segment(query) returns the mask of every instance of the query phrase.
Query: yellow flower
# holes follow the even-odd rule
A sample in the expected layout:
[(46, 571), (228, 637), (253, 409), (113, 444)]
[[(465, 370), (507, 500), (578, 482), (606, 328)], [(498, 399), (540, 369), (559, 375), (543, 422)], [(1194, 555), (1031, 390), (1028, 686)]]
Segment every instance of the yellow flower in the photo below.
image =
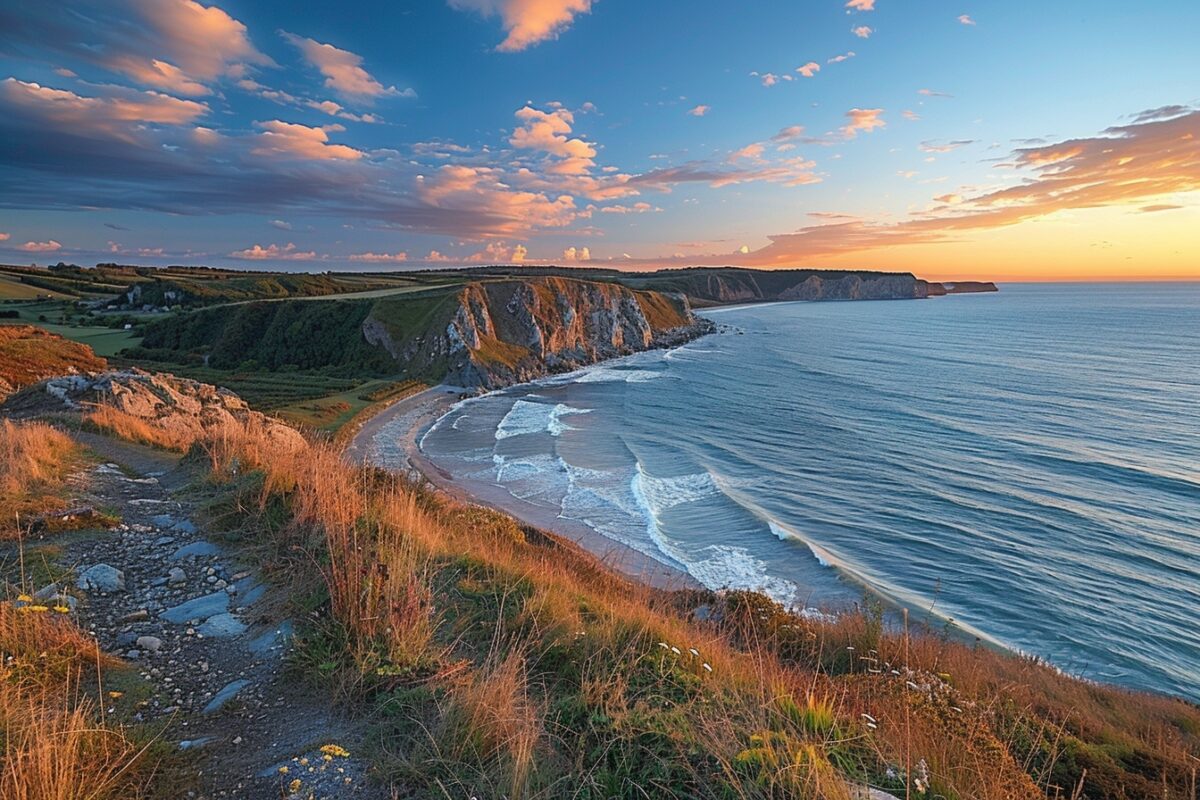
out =
[(42, 605), (31, 605), (26, 607), (33, 612), (45, 612), (49, 610), (48, 606)]
[(333, 756), (327, 753), (323, 757), (324, 761), (328, 762), (333, 760)]
[(303, 782), (298, 778), (292, 780), (289, 784), (288, 788), (290, 793), (295, 793), (299, 791)]
[(65, 614), (70, 613), (70, 608), (66, 606), (54, 606), (53, 609), (56, 613)]
[(349, 757), (349, 752), (337, 744), (328, 744), (321, 747), (320, 751), (328, 756)]
[(303, 766), (307, 766), (309, 762), (309, 760), (305, 757), (301, 757), (303, 758), (300, 758), (298, 763)]
[(108, 696), (114, 699), (118, 699), (123, 696), (124, 692), (114, 690), (108, 692)]
[(17, 599), (18, 601), (27, 603), (32, 602), (33, 598), (27, 594), (20, 594)]
[(287, 774), (289, 770), (287, 766), (281, 766), (278, 771), (282, 774)]

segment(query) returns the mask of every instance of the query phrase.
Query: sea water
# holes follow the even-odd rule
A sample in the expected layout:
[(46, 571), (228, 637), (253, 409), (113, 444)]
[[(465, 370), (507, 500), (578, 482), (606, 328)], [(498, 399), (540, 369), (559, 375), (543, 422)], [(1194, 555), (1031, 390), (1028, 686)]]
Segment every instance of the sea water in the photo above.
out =
[(687, 573), (709, 587), (755, 588), (796, 609), (838, 610), (861, 600), (865, 585), (894, 602), (1090, 678), (1200, 698), (1200, 284), (1005, 285), (999, 294), (954, 296), (921, 301), (768, 304), (705, 311), (723, 330), (673, 350), (650, 352), (472, 399), (455, 406), (420, 441), (426, 456), (470, 489), (498, 491), (564, 524), (581, 525)]

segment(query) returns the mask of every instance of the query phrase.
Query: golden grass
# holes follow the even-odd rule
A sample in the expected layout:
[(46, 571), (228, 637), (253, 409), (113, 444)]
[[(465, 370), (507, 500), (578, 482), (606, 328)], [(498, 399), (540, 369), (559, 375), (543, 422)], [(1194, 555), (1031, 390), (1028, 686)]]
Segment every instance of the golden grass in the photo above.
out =
[[(397, 743), (404, 779), (477, 794), (516, 797), (559, 796), (568, 784), (584, 796), (804, 797), (843, 800), (845, 775), (885, 782), (899, 794), (993, 800), (1074, 793), (1098, 800), (1144, 796), (1188, 800), (1200, 750), (1200, 710), (1183, 702), (1079, 682), (1033, 661), (922, 632), (890, 632), (869, 612), (823, 621), (792, 616), (760, 595), (662, 592), (623, 578), (572, 546), (522, 527), (509, 517), (416, 490), (400, 479), (345, 463), (329, 444), (313, 444), (295, 454), (279, 454), (261, 429), (246, 428), (203, 442), (215, 477), (226, 482), (259, 470), (260, 509), (282, 498), (289, 514), (277, 549), (303, 551), (328, 593), (328, 613), (343, 634), (341, 660), (356, 672), (355, 691), (399, 692), (416, 731)], [(703, 601), (721, 612), (718, 619), (694, 623), (683, 613)]]
[(48, 377), (65, 374), (74, 369), (81, 371), (99, 371), (105, 369), (107, 364), (104, 358), (98, 356), (86, 345), (69, 340), (38, 327), (27, 325), (0, 325), (0, 378), (18, 388)]
[(164, 449), (186, 452), (196, 440), (194, 435), (184, 432), (177, 432), (166, 430), (145, 419), (134, 416), (111, 406), (101, 404), (96, 406), (84, 416), (85, 422), (101, 430), (127, 440)]
[(69, 436), (44, 423), (3, 420), (0, 424), (0, 514), (0, 541), (14, 538), (27, 527), (32, 518), (65, 507), (64, 481), (79, 459), (79, 450)]
[(0, 764), (0, 796), (7, 800), (108, 800), (143, 797), (148, 775), (143, 768), (146, 749), (119, 728), (104, 724), (100, 710), (82, 687), (115, 661), (100, 652), (92, 638), (54, 610), (32, 604), (19, 608), (11, 602), (0, 602), (0, 738), (3, 743), (3, 760)]

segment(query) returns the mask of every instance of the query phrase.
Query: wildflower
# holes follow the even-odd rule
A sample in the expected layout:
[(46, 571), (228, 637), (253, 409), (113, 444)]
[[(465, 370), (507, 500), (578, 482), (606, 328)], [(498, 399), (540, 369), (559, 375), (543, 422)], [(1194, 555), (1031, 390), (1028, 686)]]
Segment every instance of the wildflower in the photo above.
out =
[(307, 766), (309, 762), (308, 758), (306, 757), (302, 757), (304, 758), (300, 758), (298, 763), (303, 766)]
[(911, 680), (910, 681), (906, 681), (906, 685), (913, 690), (919, 690), (919, 686)]
[(25, 594), (19, 594), (17, 600), (20, 602), (30, 603), (33, 599), (31, 595)]
[(329, 754), (325, 754), (324, 756), (323, 754), (323, 761), (328, 762), (332, 761), (333, 757), (333, 756)]
[(658, 646), (663, 649), (669, 649), (669, 647), (667, 643), (663, 642), (658, 642)]
[(288, 786), (289, 792), (294, 793), (298, 792), (301, 789), (302, 781), (298, 778), (291, 781)]
[(689, 653), (694, 657), (698, 657), (699, 653), (697, 649), (693, 648), (689, 648)]
[(713, 670), (711, 666), (706, 662), (702, 664), (702, 666), (706, 671), (711, 673)]
[(281, 766), (278, 770), (280, 774), (286, 774), (290, 771), (286, 765), (285, 766)]
[(124, 692), (113, 690), (108, 692), (108, 696), (113, 699), (118, 699), (123, 696)]
[(339, 745), (333, 743), (324, 745), (320, 749), (321, 752), (327, 755), (340, 757), (344, 758), (349, 757), (350, 753)]
[(873, 723), (877, 721), (871, 714), (863, 713), (859, 715), (868, 722)]
[(34, 612), (45, 612), (49, 610), (48, 606), (42, 605), (30, 605), (26, 607), (29, 611)]
[(681, 654), (680, 648), (673, 646), (670, 648), (673, 653), (677, 655)]
[(53, 607), (54, 611), (61, 614), (69, 614), (71, 609), (67, 606), (58, 605)]
[(956, 712), (960, 714), (963, 713), (963, 709), (959, 707), (955, 706), (951, 706), (951, 710)]

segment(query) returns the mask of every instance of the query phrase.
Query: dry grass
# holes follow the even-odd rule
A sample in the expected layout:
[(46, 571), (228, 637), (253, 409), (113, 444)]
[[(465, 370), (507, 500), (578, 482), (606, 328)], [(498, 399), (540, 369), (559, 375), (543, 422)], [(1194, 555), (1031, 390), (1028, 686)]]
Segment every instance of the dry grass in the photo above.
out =
[(10, 602), (0, 602), (0, 736), (5, 754), (0, 769), (0, 796), (7, 800), (112, 800), (142, 797), (147, 784), (146, 747), (135, 742), (121, 729), (105, 725), (97, 706), (82, 688), (114, 661), (100, 652), (93, 639), (64, 617), (42, 606), (30, 605), (19, 608)]
[(85, 415), (84, 422), (102, 431), (110, 433), (120, 438), (165, 449), (186, 452), (195, 441), (195, 437), (189, 433), (166, 430), (145, 419), (137, 417), (108, 405), (98, 405)]
[(73, 370), (86, 371), (100, 371), (106, 368), (106, 359), (95, 355), (91, 348), (86, 345), (71, 341), (38, 327), (27, 325), (0, 325), (0, 379), (18, 388), (34, 383), (42, 379), (65, 374)]
[[(845, 777), (872, 781), (903, 795), (991, 800), (1062, 794), (1116, 800), (1152, 795), (1165, 800), (1191, 800), (1192, 773), (1200, 753), (1200, 710), (1181, 702), (1086, 684), (1025, 659), (925, 633), (887, 631), (871, 612), (825, 621), (792, 616), (760, 595), (662, 592), (625, 580), (575, 548), (520, 526), (507, 516), (422, 493), (397, 478), (345, 464), (331, 447), (319, 444), (281, 456), (262, 431), (248, 428), (203, 443), (218, 481), (234, 483), (257, 471), (258, 508), (285, 507), (287, 522), (274, 528), (275, 552), (303, 552), (293, 563), (324, 584), (329, 622), (337, 631), (329, 652), (353, 677), (344, 683), (390, 708), (382, 747), (397, 777), (416, 795), (472, 792), (480, 796), (539, 797), (685, 796), (734, 798), (793, 797), (842, 799)], [(717, 613), (706, 622), (691, 621), (686, 612), (704, 603)]]
[(79, 461), (79, 450), (69, 436), (45, 424), (33, 422), (16, 423), (4, 419), (0, 424), (0, 514), (0, 540), (13, 539), (28, 523), (30, 518), (64, 508), (63, 484), (70, 471)]

